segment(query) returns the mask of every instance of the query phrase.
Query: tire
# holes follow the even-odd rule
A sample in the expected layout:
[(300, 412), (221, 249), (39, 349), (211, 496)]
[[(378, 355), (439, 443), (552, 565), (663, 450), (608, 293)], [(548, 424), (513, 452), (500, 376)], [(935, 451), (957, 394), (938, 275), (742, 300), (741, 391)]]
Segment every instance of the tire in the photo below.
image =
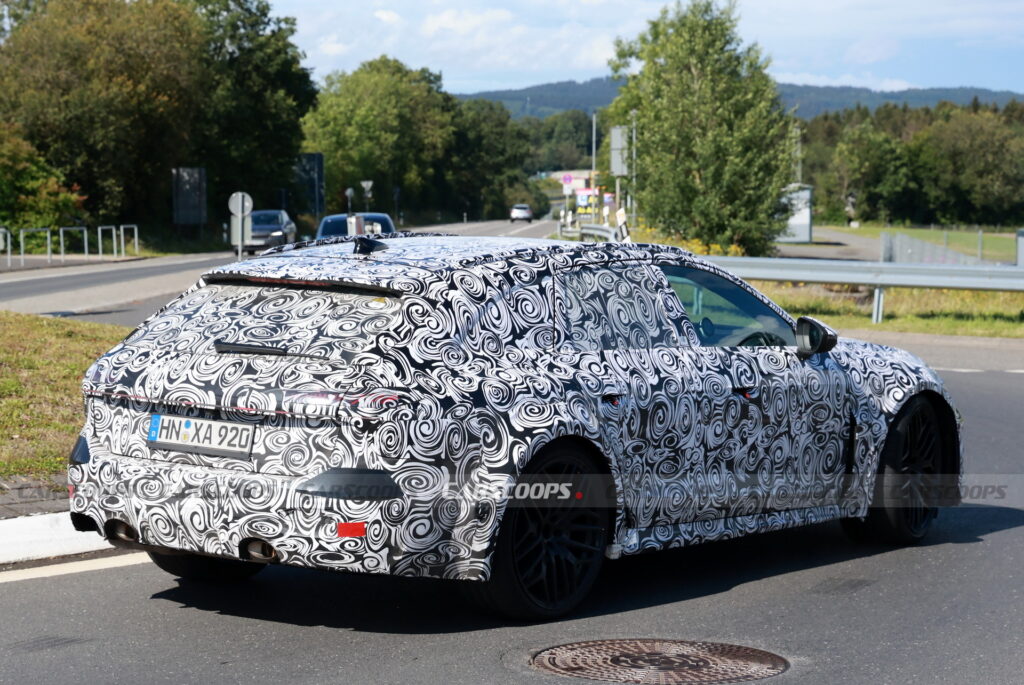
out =
[(892, 423), (881, 455), (871, 508), (865, 519), (851, 518), (841, 520), (844, 531), (857, 542), (903, 545), (917, 544), (926, 537), (938, 512), (934, 505), (937, 476), (942, 473), (942, 461), (944, 452), (943, 435), (934, 409), (927, 399), (918, 396), (911, 399)]
[[(483, 582), (467, 581), (461, 584), (467, 596), (483, 610), (516, 619), (547, 620), (561, 616), (575, 609), (591, 590), (599, 574), (609, 536), (610, 510), (599, 506), (566, 505), (558, 506), (551, 502), (531, 505), (522, 499), (518, 505), (507, 505), (493, 553), (490, 580)], [(592, 459), (574, 449), (554, 447), (530, 465), (526, 474), (550, 477), (565, 475), (576, 483), (572, 476), (599, 473)]]
[(266, 564), (232, 559), (212, 557), (194, 554), (166, 554), (151, 551), (147, 552), (154, 564), (164, 571), (174, 576), (189, 580), (222, 583), (238, 582), (246, 579), (261, 571)]

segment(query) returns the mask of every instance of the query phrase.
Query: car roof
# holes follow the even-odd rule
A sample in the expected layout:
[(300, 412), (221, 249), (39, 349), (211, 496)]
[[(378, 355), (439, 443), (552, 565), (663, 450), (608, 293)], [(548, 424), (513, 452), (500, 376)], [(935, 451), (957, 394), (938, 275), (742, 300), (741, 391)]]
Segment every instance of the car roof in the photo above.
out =
[(693, 254), (679, 248), (656, 245), (612, 243), (589, 243), (544, 239), (462, 236), (405, 232), (371, 236), (376, 240), (385, 241), (388, 249), (367, 254), (356, 254), (352, 242), (360, 236), (337, 236), (271, 248), (256, 258), (218, 268), (210, 273), (243, 275), (325, 282), (360, 282), (386, 286), (390, 280), (414, 279), (445, 280), (449, 272), (511, 259), (547, 262), (557, 259), (568, 264), (577, 257), (593, 263), (616, 258), (641, 258), (654, 252), (684, 255), (693, 258)]

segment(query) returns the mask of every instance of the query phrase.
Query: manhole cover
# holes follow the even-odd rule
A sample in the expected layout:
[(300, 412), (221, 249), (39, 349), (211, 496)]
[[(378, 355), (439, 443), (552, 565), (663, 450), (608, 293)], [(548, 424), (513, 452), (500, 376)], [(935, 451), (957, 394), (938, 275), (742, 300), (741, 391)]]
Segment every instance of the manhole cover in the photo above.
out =
[(748, 647), (720, 643), (654, 639), (618, 639), (578, 642), (549, 648), (535, 655), (531, 662), (534, 667), (559, 675), (612, 682), (664, 684), (687, 683), (738, 683), (770, 677), (786, 671), (789, 664), (785, 659), (769, 652)]

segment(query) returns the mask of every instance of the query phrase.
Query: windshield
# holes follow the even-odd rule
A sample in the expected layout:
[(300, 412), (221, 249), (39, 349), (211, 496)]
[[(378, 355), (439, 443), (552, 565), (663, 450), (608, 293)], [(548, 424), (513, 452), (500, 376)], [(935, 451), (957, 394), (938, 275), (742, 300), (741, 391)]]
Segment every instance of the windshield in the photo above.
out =
[(340, 236), (348, 235), (347, 226), (347, 216), (341, 216), (339, 217), (325, 218), (321, 224), (319, 237)]
[(276, 211), (259, 211), (252, 213), (252, 223), (255, 225), (277, 225), (282, 223), (280, 213)]
[(132, 335), (127, 342), (182, 353), (216, 354), (218, 342), (221, 347), (256, 345), (276, 348), (289, 354), (336, 360), (346, 360), (373, 347), (378, 335), (386, 333), (396, 325), (402, 306), (401, 297), (355, 287), (320, 289), (286, 286), (265, 287), (230, 283), (211, 283), (172, 303), (159, 315)]

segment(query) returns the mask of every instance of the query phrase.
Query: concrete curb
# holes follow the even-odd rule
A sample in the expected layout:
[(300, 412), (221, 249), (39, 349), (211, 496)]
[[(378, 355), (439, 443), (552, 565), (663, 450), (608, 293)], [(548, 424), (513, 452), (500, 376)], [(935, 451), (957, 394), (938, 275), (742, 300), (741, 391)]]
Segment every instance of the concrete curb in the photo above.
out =
[(34, 515), (0, 520), (0, 564), (50, 558), (100, 550), (109, 548), (110, 544), (96, 533), (80, 532), (74, 530), (68, 512)]

